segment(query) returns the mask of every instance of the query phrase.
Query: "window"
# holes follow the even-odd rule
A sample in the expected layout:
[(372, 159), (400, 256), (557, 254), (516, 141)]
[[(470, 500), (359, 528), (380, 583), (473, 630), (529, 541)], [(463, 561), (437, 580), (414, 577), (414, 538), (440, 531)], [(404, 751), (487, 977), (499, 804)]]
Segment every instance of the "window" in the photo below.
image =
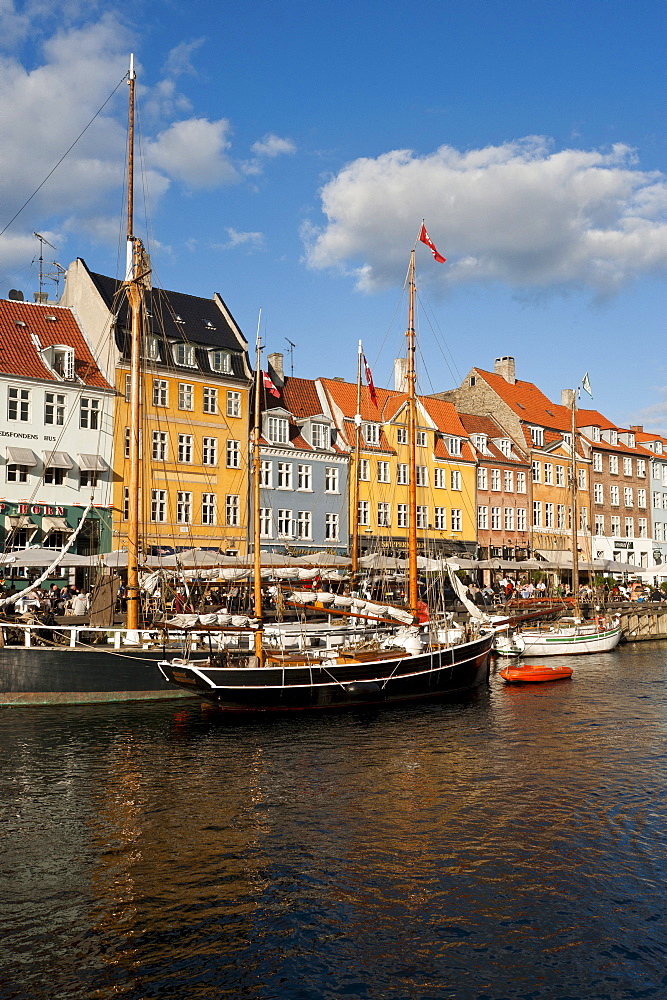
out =
[(6, 466), (6, 478), (7, 482), (26, 483), (28, 478), (29, 467), (12, 463)]
[(542, 503), (539, 501), (533, 501), (533, 527), (542, 527)]
[(143, 355), (146, 359), (155, 361), (160, 359), (159, 344), (158, 337), (155, 335), (149, 334), (145, 336), (143, 348)]
[(181, 342), (174, 345), (173, 350), (174, 358), (177, 365), (190, 367), (196, 367), (195, 354), (195, 349), (194, 345)]
[(511, 456), (512, 447), (512, 443), (510, 439), (503, 438), (499, 440), (498, 445), (503, 455), (507, 457)]
[(123, 520), (129, 520), (129, 487), (124, 487), (123, 492)]
[(572, 437), (570, 433), (564, 433), (563, 436), (563, 441), (568, 447), (571, 446), (572, 441)]
[(424, 487), (428, 486), (428, 468), (424, 466), (416, 466), (416, 484), (419, 488), (419, 486)]
[(525, 508), (517, 508), (516, 512), (517, 522), (517, 530), (523, 532), (527, 531), (527, 513)]
[(628, 476), (632, 475), (632, 457), (623, 457), (623, 469), (624, 475)]
[(15, 421), (19, 420), (25, 422), (30, 421), (30, 390), (11, 387), (8, 390), (8, 419)]
[(507, 531), (514, 531), (514, 507), (504, 507), (504, 529)]
[(596, 483), (594, 486), (594, 502), (597, 504), (601, 504), (604, 502), (603, 493), (603, 488), (602, 484)]
[(426, 529), (428, 526), (428, 507), (423, 505), (417, 505), (416, 512), (416, 525), (417, 529)]
[(397, 527), (402, 528), (407, 528), (408, 524), (408, 505), (400, 502), (397, 506)]
[(644, 459), (637, 459), (637, 477), (642, 478), (646, 477), (646, 463)]
[(593, 471), (598, 472), (602, 472), (602, 454), (598, 452), (593, 452)]
[(514, 474), (512, 470), (504, 470), (504, 488), (505, 492), (512, 493), (514, 490)]
[(633, 507), (633, 491), (632, 487), (624, 487), (624, 505), (626, 508)]
[(613, 506), (619, 506), (619, 487), (616, 485), (611, 485), (609, 489), (610, 489), (610, 504)]
[[(409, 481), (408, 472), (408, 465), (404, 463), (398, 463), (397, 468), (397, 484), (402, 485), (407, 485)], [(438, 485), (437, 481), (438, 473), (443, 470), (436, 470), (436, 486)]]
[(359, 479), (362, 481), (370, 481), (370, 460), (361, 458), (360, 460), (359, 471)]
[(194, 386), (191, 384), (179, 383), (178, 388), (178, 409), (183, 410), (192, 411), (194, 407)]
[(416, 447), (427, 447), (427, 436), (426, 432), (422, 431), (416, 431)]
[(49, 392), (45, 392), (45, 402), (44, 423), (54, 425), (63, 426), (65, 422), (65, 395)]
[(661, 542), (664, 540), (663, 533), (663, 522), (656, 522), (654, 526), (654, 534), (655, 540)]
[(517, 485), (517, 493), (526, 493), (526, 476), (525, 472), (521, 471), (517, 471), (516, 475)]
[(440, 530), (442, 531), (447, 530), (447, 515), (446, 508), (441, 506), (436, 506), (434, 513), (434, 526), (436, 530)]
[(370, 524), (369, 501), (359, 501), (358, 506), (358, 522), (360, 526), (367, 526)]
[(214, 387), (203, 387), (203, 413), (218, 414), (218, 389)]
[(648, 530), (647, 519), (641, 516), (638, 520), (638, 536), (641, 538), (648, 538)]
[(60, 347), (53, 350), (53, 361), (51, 367), (62, 379), (71, 380), (74, 378), (74, 350), (71, 348), (64, 348)]
[(530, 427), (530, 431), (532, 442), (536, 447), (542, 447), (544, 443), (544, 432), (543, 428), (539, 427)]
[(502, 511), (501, 507), (497, 506), (491, 506), (491, 530), (501, 530), (501, 519)]
[(634, 519), (631, 517), (625, 517), (624, 522), (625, 533), (625, 537), (630, 538), (634, 537)]
[(652, 496), (652, 506), (655, 508), (661, 508), (661, 493), (658, 491), (653, 491)]
[(484, 454), (488, 454), (487, 440), (487, 436), (483, 434), (472, 434), (472, 440), (475, 446), (480, 452)]
[(240, 468), (241, 463), (240, 442), (236, 440), (227, 439), (226, 446), (226, 468)]
[(600, 536), (604, 535), (605, 531), (604, 522), (604, 514), (595, 514), (595, 535)]
[(593, 426), (592, 429), (592, 440), (595, 442), (600, 442), (601, 438), (601, 431), (599, 426)]
[(272, 538), (272, 513), (271, 508), (260, 508), (259, 514), (260, 522), (260, 536), (264, 538)]
[(389, 462), (385, 461), (378, 461), (377, 466), (377, 478), (379, 483), (390, 483), (390, 471)]
[(292, 467), (291, 463), (283, 462), (277, 462), (277, 488), (281, 489), (292, 490)]
[(151, 522), (156, 523), (161, 523), (166, 521), (166, 490), (160, 489), (151, 489)]
[(269, 460), (261, 460), (260, 465), (260, 486), (264, 488), (271, 489), (273, 486), (273, 463)]
[(312, 465), (300, 464), (297, 467), (297, 489), (301, 491), (312, 491)]
[(546, 502), (544, 514), (545, 514), (544, 525), (547, 528), (554, 528), (555, 524), (554, 513), (554, 504), (550, 502)]
[(230, 417), (241, 417), (241, 395), (239, 391), (228, 390), (226, 395), (227, 399), (226, 404), (226, 414)]
[(125, 374), (125, 385), (124, 398), (126, 402), (130, 402), (131, 398), (132, 378), (130, 374)]
[(216, 501), (216, 494), (207, 492), (202, 494), (202, 509), (201, 514), (202, 524), (207, 525), (215, 525), (217, 520)]
[(376, 423), (367, 423), (363, 425), (363, 432), (366, 443), (373, 445), (379, 444), (380, 436), (380, 425)]
[(217, 438), (204, 436), (202, 440), (202, 464), (207, 465), (217, 465)]
[(609, 455), (609, 472), (612, 474), (618, 474), (618, 455)]
[(647, 496), (646, 489), (638, 488), (637, 493), (637, 506), (641, 508), (646, 508), (647, 504)]
[(193, 439), (192, 435), (186, 434), (178, 434), (178, 462), (183, 463), (192, 463), (192, 455)]
[(533, 482), (537, 483), (541, 483), (541, 465), (539, 461), (532, 461), (532, 478)]
[(156, 461), (165, 461), (167, 457), (167, 433), (160, 431), (152, 431), (152, 459)]
[(239, 511), (240, 507), (239, 502), (239, 495), (231, 494), (227, 494), (225, 501), (225, 508), (226, 526), (239, 526)]
[(611, 531), (612, 535), (616, 536), (620, 536), (621, 532), (621, 521), (620, 516), (612, 515), (611, 518)]
[(232, 373), (231, 353), (227, 351), (217, 350), (213, 350), (209, 352), (209, 362), (212, 370), (217, 372), (226, 373)]
[(85, 470), (80, 470), (79, 477), (79, 482), (80, 488), (97, 488), (99, 481), (99, 474), (97, 471)]
[(168, 405), (168, 385), (167, 380), (161, 379), (153, 379), (152, 400), (154, 406), (167, 407)]
[(389, 527), (390, 523), (390, 505), (388, 502), (380, 501), (377, 506), (377, 523), (379, 527)]
[(618, 444), (618, 433), (616, 429), (611, 429), (609, 432), (610, 443), (615, 446)]
[(557, 465), (555, 470), (556, 474), (556, 478), (555, 482), (558, 487), (565, 487), (565, 471), (564, 466)]
[(44, 471), (44, 483), (54, 485), (63, 485), (67, 469), (52, 467), (47, 467)]
[(483, 530), (488, 529), (488, 506), (478, 506), (478, 515), (477, 519), (478, 529)]
[(339, 493), (339, 469), (335, 467), (327, 467), (325, 470), (325, 492), (335, 494)]
[(99, 413), (100, 401), (89, 397), (82, 397), (80, 401), (80, 428), (99, 429)]
[(267, 420), (267, 436), (269, 441), (273, 444), (286, 444), (289, 440), (289, 432), (288, 421), (285, 417), (269, 416)]
[(549, 485), (553, 485), (553, 467), (552, 463), (544, 463), (544, 483)]
[(131, 439), (130, 434), (130, 428), (126, 427), (124, 430), (124, 457), (129, 459), (130, 455), (130, 443)]
[(338, 540), (339, 524), (339, 517), (337, 513), (325, 513), (325, 539), (329, 541), (334, 541)]
[(565, 529), (566, 525), (566, 507), (562, 504), (557, 504), (557, 528), (561, 530)]
[(462, 531), (462, 513), (461, 509), (452, 509), (451, 514), (451, 531)]
[(661, 441), (656, 441), (655, 444), (655, 450), (656, 454), (660, 454), (660, 456), (663, 452), (663, 446)]
[(447, 442), (449, 453), (453, 456), (461, 456), (461, 439), (457, 437), (450, 437)]
[(477, 485), (478, 489), (483, 490), (488, 490), (488, 480), (487, 469), (483, 467), (478, 467), (477, 472)]
[(654, 460), (651, 464), (651, 470), (652, 478), (657, 479), (661, 479), (661, 464)]
[(313, 422), (311, 426), (311, 445), (315, 448), (328, 448), (330, 445), (330, 430), (328, 425), (318, 422)]
[(451, 473), (451, 489), (454, 491), (461, 491), (462, 487), (461, 482), (461, 475), (460, 471), (454, 470)]
[(586, 469), (578, 469), (578, 488), (581, 490), (587, 490), (587, 484)]
[(491, 491), (500, 491), (501, 487), (501, 478), (499, 469), (491, 469)]
[(588, 530), (588, 512), (586, 507), (581, 507), (579, 511), (579, 530), (584, 531)]
[(307, 540), (312, 538), (312, 515), (310, 511), (298, 511), (297, 516), (297, 538)]
[(397, 444), (407, 444), (407, 428), (400, 426), (397, 429)]
[(191, 523), (192, 504), (192, 493), (188, 491), (177, 491), (177, 523), (182, 524), (187, 524)]

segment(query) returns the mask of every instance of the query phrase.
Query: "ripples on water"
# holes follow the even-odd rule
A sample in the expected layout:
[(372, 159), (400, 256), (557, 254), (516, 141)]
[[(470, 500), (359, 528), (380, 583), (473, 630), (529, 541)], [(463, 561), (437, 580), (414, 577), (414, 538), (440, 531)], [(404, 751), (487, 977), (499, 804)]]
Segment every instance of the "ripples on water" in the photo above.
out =
[(655, 643), (576, 660), (574, 681), (523, 689), (505, 687), (494, 674), (489, 689), (454, 704), (385, 710), (373, 716), (347, 714), (228, 724), (183, 701), (159, 705), (6, 710), (0, 714), (3, 851), (0, 855), (0, 999), (96, 998), (192, 1000), (355, 997), (374, 1000), (667, 997), (666, 868), (666, 646)]

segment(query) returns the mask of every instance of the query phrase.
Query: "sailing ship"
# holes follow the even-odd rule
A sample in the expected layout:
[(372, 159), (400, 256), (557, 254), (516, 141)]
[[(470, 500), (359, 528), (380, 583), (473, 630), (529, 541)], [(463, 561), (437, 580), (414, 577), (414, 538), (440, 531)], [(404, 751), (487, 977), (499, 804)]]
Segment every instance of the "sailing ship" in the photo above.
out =
[[(194, 663), (181, 659), (165, 659), (159, 667), (167, 681), (214, 704), (220, 710), (231, 713), (258, 712), (287, 712), (308, 709), (324, 710), (392, 704), (432, 699), (473, 689), (487, 680), (494, 628), (483, 622), (472, 621), (465, 630), (449, 630), (443, 620), (433, 619), (420, 624), (417, 561), (416, 420), (417, 407), (415, 359), (415, 250), (419, 240), (432, 246), (423, 226), (411, 252), (408, 274), (407, 386), (409, 462), (410, 466), (408, 516), (408, 582), (407, 607), (400, 610), (408, 621), (377, 642), (329, 648), (312, 648), (293, 653), (265, 649), (262, 610), (259, 510), (260, 488), (260, 343), (257, 347), (255, 417), (253, 436), (254, 554), (254, 598), (255, 610), (254, 649), (232, 650), (223, 646), (204, 663)], [(365, 603), (364, 609), (352, 607), (348, 613), (390, 623), (391, 608)], [(357, 560), (353, 557), (353, 571), (357, 571)], [(450, 631), (457, 632), (453, 643)]]

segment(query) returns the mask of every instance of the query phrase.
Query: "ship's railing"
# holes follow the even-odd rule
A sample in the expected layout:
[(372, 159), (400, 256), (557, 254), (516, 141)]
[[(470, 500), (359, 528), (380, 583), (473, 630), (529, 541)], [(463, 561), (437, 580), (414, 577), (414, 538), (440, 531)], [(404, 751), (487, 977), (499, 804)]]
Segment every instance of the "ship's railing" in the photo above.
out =
[[(171, 631), (167, 638), (164, 632), (153, 629), (142, 629), (133, 632), (124, 627), (91, 626), (83, 624), (71, 625), (39, 625), (17, 621), (2, 624), (2, 646), (17, 646), (16, 642), (10, 641), (17, 631), (23, 631), (23, 641), (18, 644), (30, 648), (35, 645), (44, 645), (75, 648), (81, 646), (101, 648), (105, 646), (115, 649), (129, 648), (148, 649), (165, 645), (172, 646), (181, 646), (186, 640), (192, 649), (196, 649), (203, 643), (208, 641), (208, 633), (197, 633), (181, 631)], [(85, 642), (79, 637), (85, 634)], [(96, 637), (91, 639), (91, 633)]]

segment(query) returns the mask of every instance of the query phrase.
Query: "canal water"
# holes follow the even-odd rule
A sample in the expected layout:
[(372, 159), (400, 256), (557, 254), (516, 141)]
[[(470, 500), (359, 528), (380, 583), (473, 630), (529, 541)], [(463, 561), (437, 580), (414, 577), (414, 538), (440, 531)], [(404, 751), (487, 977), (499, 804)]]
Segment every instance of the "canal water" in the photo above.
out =
[(321, 717), (308, 716), (231, 724), (186, 701), (150, 705), (2, 710), (0, 714), (0, 763), (3, 837), (0, 858), (0, 996), (1, 1000), (166, 998), (170, 1000), (367, 998), (371, 1000), (665, 998), (667, 988), (667, 644), (641, 643), (607, 654), (573, 659), (574, 679), (535, 687), (508, 687), (492, 672), (488, 688), (454, 703)]

